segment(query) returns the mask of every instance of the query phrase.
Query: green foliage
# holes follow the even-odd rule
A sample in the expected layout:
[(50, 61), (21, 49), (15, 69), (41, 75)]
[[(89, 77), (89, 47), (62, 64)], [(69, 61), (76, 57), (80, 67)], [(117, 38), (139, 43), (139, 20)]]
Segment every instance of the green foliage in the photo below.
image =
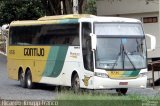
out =
[(87, 2), (85, 8), (84, 13), (91, 14), (97, 15), (95, 14), (97, 14), (96, 1), (97, 0), (87, 0)]
[(11, 21), (18, 20), (27, 20), (36, 19), (44, 15), (45, 11), (44, 13), (45, 10), (41, 1), (42, 0), (0, 0), (0, 25), (7, 23), (10, 23)]

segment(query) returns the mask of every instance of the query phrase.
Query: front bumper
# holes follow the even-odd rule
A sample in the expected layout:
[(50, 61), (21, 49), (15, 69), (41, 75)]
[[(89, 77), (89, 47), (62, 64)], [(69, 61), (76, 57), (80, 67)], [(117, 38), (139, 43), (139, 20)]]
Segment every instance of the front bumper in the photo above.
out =
[(115, 79), (105, 78), (94, 76), (94, 85), (93, 89), (105, 89), (120, 88), (146, 88), (147, 80), (147, 76), (135, 78), (136, 79), (125, 79), (119, 80), (121, 79)]

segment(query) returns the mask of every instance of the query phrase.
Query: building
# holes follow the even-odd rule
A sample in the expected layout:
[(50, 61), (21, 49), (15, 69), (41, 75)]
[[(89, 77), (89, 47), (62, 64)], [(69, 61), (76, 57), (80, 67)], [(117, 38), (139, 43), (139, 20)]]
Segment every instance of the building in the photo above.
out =
[[(97, 0), (97, 4), (96, 2), (97, 8), (97, 15), (104, 16), (114, 16), (123, 17), (136, 18), (142, 21), (144, 28), (145, 33), (151, 34), (155, 36), (157, 41), (156, 44), (156, 50), (152, 52), (148, 52), (148, 58), (152, 59), (153, 60), (160, 59), (160, 33), (158, 19), (159, 21), (159, 0)], [(147, 38), (147, 44), (148, 46), (150, 42)]]

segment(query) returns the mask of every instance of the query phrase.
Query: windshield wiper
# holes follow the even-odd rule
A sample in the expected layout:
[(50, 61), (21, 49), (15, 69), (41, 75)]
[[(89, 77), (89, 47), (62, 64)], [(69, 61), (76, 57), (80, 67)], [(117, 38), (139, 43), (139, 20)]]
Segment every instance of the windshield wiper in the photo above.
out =
[(112, 71), (113, 70), (117, 62), (122, 54), (122, 41), (120, 47), (120, 52), (118, 54), (116, 58), (116, 60), (113, 65), (112, 67)]
[(129, 57), (126, 51), (122, 42), (122, 41), (121, 39), (120, 51), (117, 56), (116, 59), (115, 63), (113, 65), (112, 70), (113, 70), (115, 66), (121, 55), (122, 55), (122, 66), (124, 71), (125, 65), (124, 63), (125, 59), (125, 55), (127, 57), (129, 61), (132, 65), (135, 71), (136, 69), (136, 68), (134, 64)]
[(116, 64), (119, 59), (120, 55), (121, 57), (121, 52), (119, 53), (118, 54), (116, 58), (116, 61), (114, 63), (112, 67), (112, 71), (113, 70)]
[(131, 60), (126, 52), (125, 48), (124, 50), (124, 54), (125, 54), (132, 65), (134, 69), (135, 71), (136, 69), (136, 68), (134, 64)]

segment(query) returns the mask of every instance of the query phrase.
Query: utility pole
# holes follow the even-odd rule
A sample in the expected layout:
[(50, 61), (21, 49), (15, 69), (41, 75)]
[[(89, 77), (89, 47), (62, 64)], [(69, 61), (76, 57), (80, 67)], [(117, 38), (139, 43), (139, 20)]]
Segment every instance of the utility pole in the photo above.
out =
[(64, 14), (64, 10), (63, 1), (61, 1), (61, 14), (63, 15)]
[(78, 0), (73, 0), (73, 14), (78, 14)]

